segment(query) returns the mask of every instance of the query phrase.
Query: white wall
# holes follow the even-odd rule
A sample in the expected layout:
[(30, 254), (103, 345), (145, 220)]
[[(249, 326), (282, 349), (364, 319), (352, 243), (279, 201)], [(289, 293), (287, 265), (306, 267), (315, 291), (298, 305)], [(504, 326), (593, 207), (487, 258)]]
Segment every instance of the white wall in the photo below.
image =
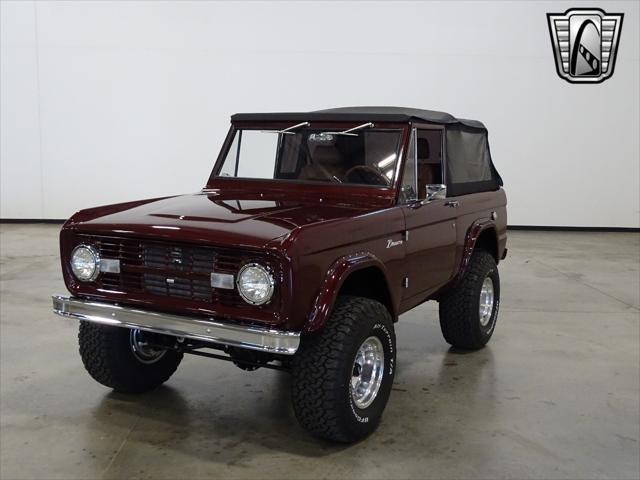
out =
[[(401, 105), (443, 110), (462, 117), (482, 119), (489, 128), (493, 158), (505, 181), (510, 204), (510, 224), (639, 227), (640, 191), (639, 2), (356, 2), (352, 3), (130, 2), (13, 2), (1, 1), (1, 218), (65, 218), (80, 208), (144, 197), (195, 191), (203, 187), (228, 127), (228, 118), (233, 112), (306, 110), (348, 105)], [(578, 6), (600, 6), (611, 12), (625, 12), (618, 58), (613, 77), (600, 85), (571, 85), (556, 76), (545, 14)]]

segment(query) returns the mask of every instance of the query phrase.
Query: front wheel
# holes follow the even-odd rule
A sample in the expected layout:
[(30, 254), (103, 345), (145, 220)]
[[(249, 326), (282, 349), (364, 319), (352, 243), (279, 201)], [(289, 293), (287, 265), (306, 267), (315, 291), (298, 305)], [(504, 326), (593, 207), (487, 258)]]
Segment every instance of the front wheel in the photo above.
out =
[(500, 279), (495, 259), (488, 251), (478, 250), (473, 253), (466, 272), (458, 284), (440, 300), (439, 311), (441, 330), (446, 341), (454, 347), (472, 350), (482, 348), (490, 339), (495, 329), (500, 301)]
[(328, 440), (347, 443), (356, 441), (368, 435), (376, 429), (388, 400), (393, 382), (395, 366), (395, 337), (392, 319), (386, 307), (377, 301), (365, 298), (344, 296), (338, 298), (334, 310), (321, 333), (304, 339), (293, 361), (292, 397), (295, 414), (301, 425), (314, 435)]
[(154, 389), (170, 378), (177, 368), (183, 358), (183, 354), (175, 351), (155, 348), (146, 341), (147, 334), (139, 330), (97, 324), (81, 320), (78, 335), (80, 355), (86, 370), (98, 382), (117, 391), (125, 393), (141, 393)]

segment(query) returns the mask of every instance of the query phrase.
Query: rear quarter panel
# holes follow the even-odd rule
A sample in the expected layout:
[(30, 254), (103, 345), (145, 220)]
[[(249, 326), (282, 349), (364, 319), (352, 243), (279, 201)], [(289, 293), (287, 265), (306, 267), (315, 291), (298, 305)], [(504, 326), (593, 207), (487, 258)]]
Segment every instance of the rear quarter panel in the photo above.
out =
[[(507, 243), (507, 201), (505, 192), (502, 188), (497, 191), (471, 194), (455, 197), (459, 204), (457, 210), (457, 229), (456, 254), (457, 276), (461, 275), (465, 265), (465, 256), (469, 255), (475, 241), (474, 236), (479, 234), (487, 228), (494, 228), (497, 236), (497, 254), (498, 260), (502, 258)], [(494, 213), (495, 219), (491, 218)]]

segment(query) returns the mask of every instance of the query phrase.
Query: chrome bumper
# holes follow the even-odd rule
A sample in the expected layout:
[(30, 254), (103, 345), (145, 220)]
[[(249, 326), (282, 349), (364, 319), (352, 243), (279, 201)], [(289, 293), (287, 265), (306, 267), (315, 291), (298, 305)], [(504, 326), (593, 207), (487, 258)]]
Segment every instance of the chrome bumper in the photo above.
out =
[(100, 324), (130, 328), (179, 337), (212, 342), (219, 344), (278, 354), (292, 355), (297, 351), (300, 341), (300, 334), (295, 332), (287, 332), (254, 327), (225, 324), (211, 319), (164, 314), (120, 306), (114, 304), (89, 301), (74, 297), (52, 296), (54, 312), (59, 315)]

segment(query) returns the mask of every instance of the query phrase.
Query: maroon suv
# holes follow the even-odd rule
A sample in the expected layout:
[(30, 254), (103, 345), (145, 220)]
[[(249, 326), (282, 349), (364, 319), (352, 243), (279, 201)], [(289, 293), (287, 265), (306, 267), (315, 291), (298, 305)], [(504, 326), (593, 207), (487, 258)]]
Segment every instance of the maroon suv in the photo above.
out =
[(443, 112), (393, 107), (351, 107), (303, 113), (236, 114), (206, 187), (194, 194), (137, 201), (82, 210), (68, 219), (61, 231), (61, 265), (70, 297), (53, 296), (54, 312), (79, 320), (80, 355), (93, 379), (118, 391), (132, 393), (152, 390), (172, 376), (185, 353), (230, 360), (245, 371), (265, 367), (291, 371), (293, 407), (300, 423), (314, 435), (341, 442), (352, 442), (372, 432), (379, 423), (393, 384), (397, 351), (393, 326), (399, 315), (429, 300), (438, 300), (441, 328), (446, 341), (457, 348), (478, 349), (486, 345), (494, 330), (501, 296), (497, 263), (506, 256), (506, 198), (501, 179), (492, 162), (485, 127), (478, 121), (458, 119)]

